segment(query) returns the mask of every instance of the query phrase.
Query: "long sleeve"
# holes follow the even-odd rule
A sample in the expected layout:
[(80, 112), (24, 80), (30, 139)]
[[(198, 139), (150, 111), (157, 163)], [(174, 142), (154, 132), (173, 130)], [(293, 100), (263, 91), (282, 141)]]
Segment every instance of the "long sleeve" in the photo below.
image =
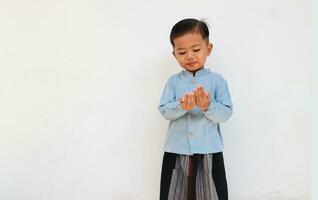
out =
[(216, 91), (214, 95), (215, 95), (215, 100), (211, 99), (210, 105), (207, 111), (203, 112), (208, 119), (215, 123), (218, 123), (227, 121), (231, 116), (233, 112), (232, 109), (233, 105), (232, 104), (231, 98), (226, 81), (222, 78), (218, 84), (217, 85)]
[(187, 111), (183, 110), (180, 105), (180, 101), (176, 100), (175, 90), (172, 84), (169, 79), (169, 81), (166, 84), (162, 95), (160, 100), (158, 109), (160, 113), (161, 113), (163, 117), (170, 121), (175, 120), (181, 117), (187, 113)]

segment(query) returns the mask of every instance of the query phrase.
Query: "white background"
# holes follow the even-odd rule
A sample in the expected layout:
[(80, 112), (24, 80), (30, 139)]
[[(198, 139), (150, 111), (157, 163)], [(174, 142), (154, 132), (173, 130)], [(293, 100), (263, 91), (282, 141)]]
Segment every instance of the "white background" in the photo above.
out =
[(170, 29), (178, 21), (187, 17), (204, 18), (210, 25), (210, 39), (214, 44), (214, 49), (205, 66), (223, 75), (228, 82), (234, 104), (234, 116), (222, 126), (225, 148), (224, 152), (230, 200), (306, 200), (310, 198), (310, 149), (311, 73), (312, 69), (310, 43), (312, 12), (310, 0), (278, 0), (256, 1), (248, 0), (201, 1), (176, 0), (148, 1), (144, 0), (128, 1), (109, 0), (105, 1), (73, 0), (42, 1), (38, 0), (23, 1), (19, 0), (6, 1), (0, 0), (0, 200), (158, 200), (163, 145), (168, 122), (160, 116), (157, 107), (165, 82), (170, 75), (181, 70), (172, 55), (169, 40)]

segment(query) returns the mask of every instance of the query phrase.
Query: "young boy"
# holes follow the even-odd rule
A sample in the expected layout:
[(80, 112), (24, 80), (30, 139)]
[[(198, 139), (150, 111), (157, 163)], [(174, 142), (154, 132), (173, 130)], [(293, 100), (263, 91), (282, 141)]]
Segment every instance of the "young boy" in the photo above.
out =
[(194, 19), (184, 19), (175, 24), (171, 31), (170, 39), (173, 49), (173, 54), (179, 64), (184, 70), (170, 77), (165, 86), (158, 108), (163, 117), (169, 120), (169, 125), (164, 150), (161, 179), (160, 192), (160, 200), (228, 200), (228, 195), (226, 177), (222, 152), (223, 148), (223, 144), (220, 129), (220, 123), (228, 120), (232, 114), (232, 104), (230, 94), (225, 79), (220, 75), (212, 72), (204, 66), (207, 58), (211, 53), (213, 45), (209, 41), (209, 31), (205, 22)]

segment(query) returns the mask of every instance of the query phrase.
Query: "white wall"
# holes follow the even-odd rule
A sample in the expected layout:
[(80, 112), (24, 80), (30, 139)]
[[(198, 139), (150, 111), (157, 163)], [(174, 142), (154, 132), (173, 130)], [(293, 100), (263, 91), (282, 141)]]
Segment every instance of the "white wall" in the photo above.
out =
[(169, 36), (170, 29), (179, 20), (186, 17), (206, 18), (210, 25), (211, 37), (215, 48), (206, 66), (221, 74), (228, 80), (234, 103), (234, 116), (222, 127), (225, 143), (225, 159), (231, 200), (283, 200), (287, 199), (302, 200), (309, 199), (309, 175), (310, 145), (309, 141), (311, 84), (310, 73), (311, 68), (310, 55), (311, 8), (310, 0), (277, 0), (257, 1), (247, 0), (201, 1), (176, 0), (148, 1), (144, 0), (128, 1), (109, 0), (105, 1), (73, 0), (41, 1), (35, 0), (0, 1), (0, 199), (7, 200), (149, 200), (158, 199), (162, 153), (167, 123), (156, 109), (165, 82), (170, 75), (181, 69), (172, 57)]

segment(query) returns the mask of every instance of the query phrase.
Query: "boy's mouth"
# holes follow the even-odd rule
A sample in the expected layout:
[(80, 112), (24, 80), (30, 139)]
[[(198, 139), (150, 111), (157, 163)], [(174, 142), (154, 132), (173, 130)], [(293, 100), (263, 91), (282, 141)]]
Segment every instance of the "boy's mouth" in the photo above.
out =
[(198, 62), (187, 62), (186, 65), (190, 65), (191, 66), (197, 63)]

